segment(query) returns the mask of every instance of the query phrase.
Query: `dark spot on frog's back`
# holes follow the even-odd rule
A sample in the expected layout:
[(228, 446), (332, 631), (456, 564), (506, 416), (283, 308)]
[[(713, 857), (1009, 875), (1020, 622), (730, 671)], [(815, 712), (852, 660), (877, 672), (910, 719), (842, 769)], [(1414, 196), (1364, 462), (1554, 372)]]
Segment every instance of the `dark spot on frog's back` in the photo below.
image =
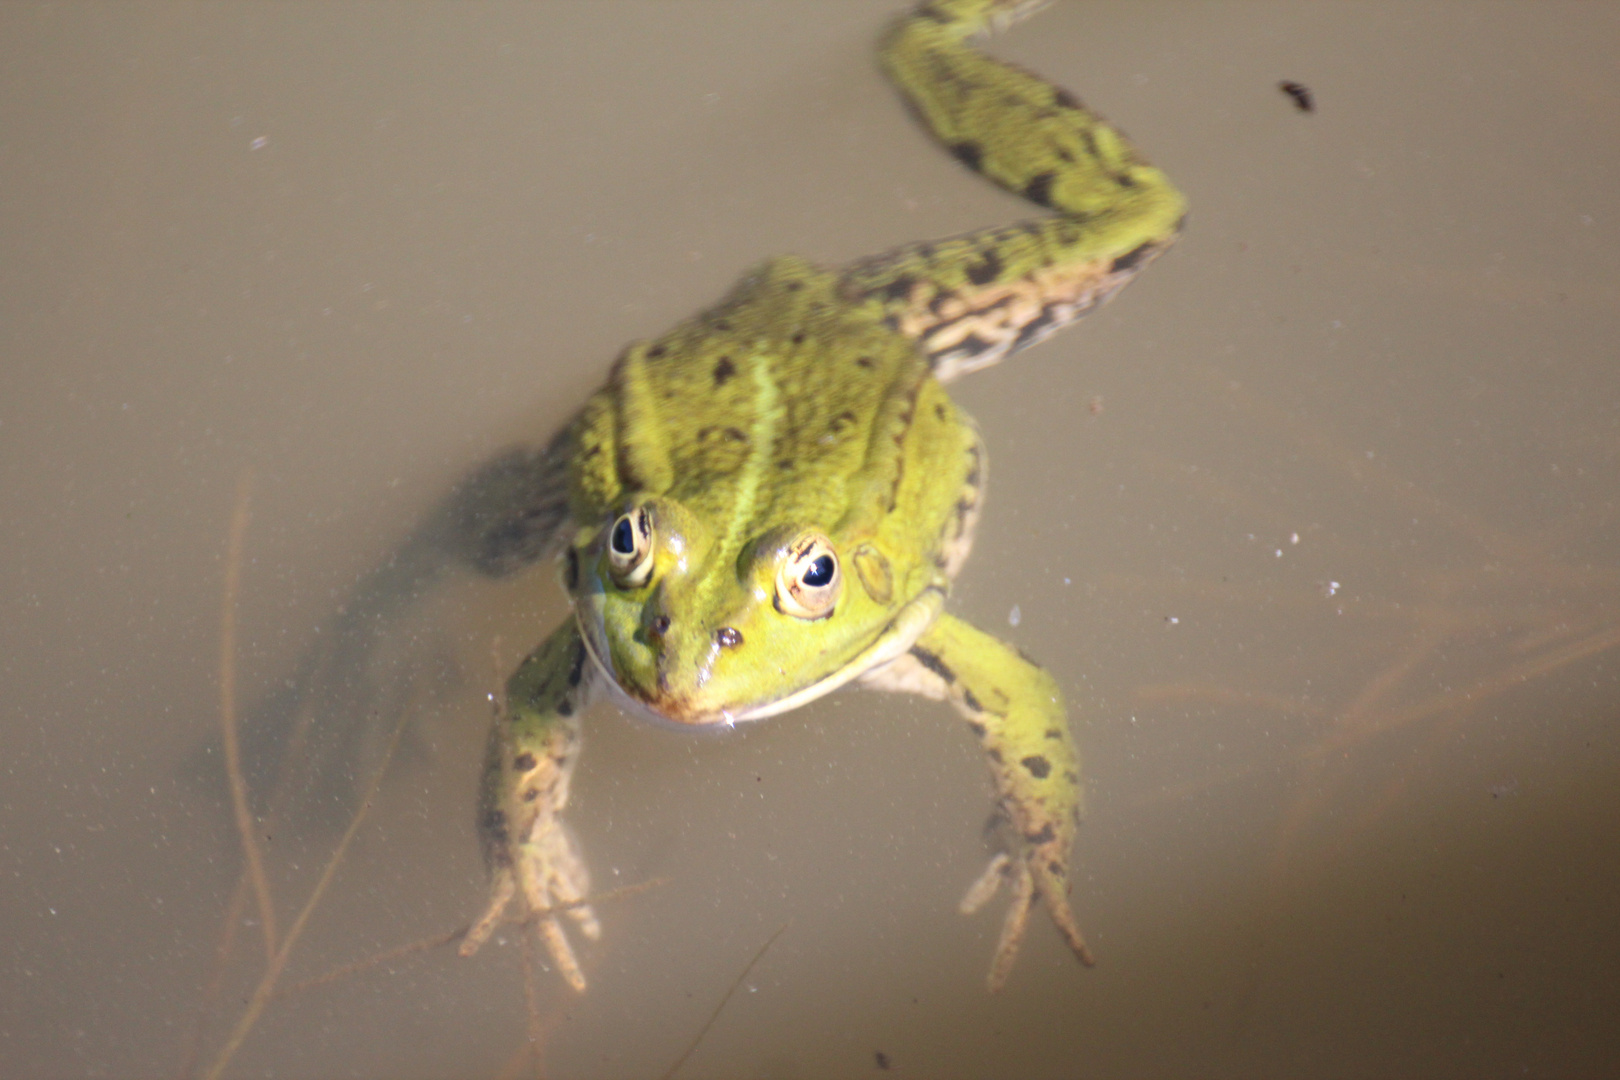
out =
[(1021, 759), (1020, 763), (1035, 779), (1045, 779), (1051, 772), (1050, 762), (1044, 756), (1032, 755)]
[(1054, 103), (1060, 107), (1077, 111), (1083, 107), (1078, 99), (1065, 89), (1058, 87), (1054, 87), (1053, 97)]
[(1041, 844), (1050, 842), (1056, 838), (1055, 828), (1051, 822), (1046, 822), (1039, 831), (1025, 835), (1026, 842), (1033, 844)]
[(722, 356), (716, 364), (713, 370), (713, 380), (716, 387), (723, 386), (736, 372), (736, 368), (729, 356)]
[(651, 346), (647, 349), (646, 356), (649, 360), (654, 360), (662, 357), (665, 353), (665, 347), (659, 343)]
[(952, 155), (969, 168), (978, 171), (981, 166), (983, 154), (982, 149), (975, 141), (963, 141), (954, 144), (949, 148)]
[(1030, 201), (1042, 206), (1051, 207), (1052, 188), (1057, 178), (1055, 173), (1045, 172), (1036, 175), (1029, 180), (1023, 191), (1024, 197)]
[(856, 358), (855, 362), (857, 366), (866, 369), (870, 369), (874, 367), (874, 362), (872, 358), (868, 356), (861, 356)]
[(527, 772), (535, 768), (537, 762), (535, 756), (527, 751), (518, 755), (513, 762), (513, 768), (520, 772)]

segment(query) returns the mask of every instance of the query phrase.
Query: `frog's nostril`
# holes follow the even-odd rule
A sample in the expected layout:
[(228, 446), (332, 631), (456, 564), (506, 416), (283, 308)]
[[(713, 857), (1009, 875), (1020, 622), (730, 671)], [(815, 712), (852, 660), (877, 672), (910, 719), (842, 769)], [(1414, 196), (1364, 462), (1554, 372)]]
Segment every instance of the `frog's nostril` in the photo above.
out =
[(662, 637), (669, 629), (671, 622), (670, 618), (666, 615), (659, 615), (653, 619), (649, 629), (651, 634), (656, 637)]
[(722, 627), (716, 631), (715, 640), (722, 648), (734, 648), (740, 646), (744, 640), (740, 631), (730, 626)]

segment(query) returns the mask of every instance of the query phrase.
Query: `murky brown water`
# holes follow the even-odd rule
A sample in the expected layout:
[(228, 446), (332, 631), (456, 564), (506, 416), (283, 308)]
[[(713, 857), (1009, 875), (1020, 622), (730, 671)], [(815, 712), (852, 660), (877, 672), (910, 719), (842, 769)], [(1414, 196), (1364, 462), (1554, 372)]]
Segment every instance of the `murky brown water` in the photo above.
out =
[[(1620, 271), (1620, 5), (1434, 5), (1064, 3), (1000, 42), (999, 51), (1075, 89), (1122, 123), (1191, 195), (1194, 223), (1177, 249), (1086, 325), (956, 390), (984, 427), (994, 463), (991, 504), (954, 607), (1049, 662), (1073, 702), (1091, 790), (1075, 902), (1101, 963), (1080, 970), (1042, 921), (1000, 998), (981, 989), (998, 916), (961, 920), (953, 905), (979, 868), (987, 785), (970, 739), (943, 706), (851, 692), (723, 738), (693, 737), (593, 711), (572, 812), (602, 888), (667, 877), (660, 888), (607, 904), (583, 999), (545, 975), (535, 1002), (548, 1077), (654, 1077), (671, 1066), (766, 939), (786, 924), (690, 1058), (682, 1076), (808, 1078), (893, 1072), (911, 1076), (1593, 1075), (1620, 1067), (1620, 537)], [(219, 754), (220, 617), (227, 534), (241, 478), (252, 484), (237, 620), (237, 689), (251, 769), (266, 774), (300, 709), (323, 720), (300, 760), (324, 768), (264, 843), (284, 931), (344, 828), (343, 777), (362, 787), (394, 716), (412, 719), (401, 753), (287, 968), (287, 984), (464, 923), (483, 902), (472, 810), (490, 689), (563, 612), (548, 570), (502, 585), (452, 578), (411, 600), (410, 566), (370, 579), (455, 478), (504, 444), (549, 433), (594, 384), (621, 345), (698, 310), (760, 257), (792, 250), (831, 262), (1018, 216), (1018, 204), (965, 175), (914, 130), (873, 70), (871, 45), (891, 3), (554, 5), (6, 5), (0, 9), (0, 674), (0, 1072), (17, 1076), (155, 1076), (179, 1072), (239, 868)], [(492, 1077), (521, 1062), (527, 1016), (519, 951), (510, 938), (468, 962), (444, 949), (270, 1002), (229, 1075)], [(213, 1062), (264, 966), (261, 927), (247, 920), (201, 1052)], [(1284, 77), (1310, 85), (1319, 111), (1299, 114), (1275, 86)]]

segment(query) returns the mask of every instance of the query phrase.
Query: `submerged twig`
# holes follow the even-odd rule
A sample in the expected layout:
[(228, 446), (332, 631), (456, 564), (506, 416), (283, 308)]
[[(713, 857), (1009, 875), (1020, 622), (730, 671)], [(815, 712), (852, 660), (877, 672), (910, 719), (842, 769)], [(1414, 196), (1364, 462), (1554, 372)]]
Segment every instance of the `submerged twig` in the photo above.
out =
[(791, 924), (785, 921), (759, 948), (719, 1001), (708, 1018), (682, 1053), (665, 1073), (661, 1076), (660, 1080), (672, 1080), (709, 1032), (729, 1002), (754, 968), (772, 945)]
[(207, 1074), (207, 1080), (218, 1080), (273, 996), (277, 982), (295, 944), (335, 875), (336, 871), (374, 800), (405, 728), (408, 713), (402, 713), (392, 732), (381, 761), (347, 829), (335, 848), (308, 899), (282, 941), (225, 1045)]
[(277, 932), (275, 912), (247, 798), (246, 782), (242, 770), (236, 710), (235, 671), (236, 641), (236, 611), (253, 476), (251, 469), (244, 469), (238, 479), (235, 503), (229, 532), (221, 617), (219, 687), (224, 756), (237, 828), (242, 845), (247, 876), (252, 888), (259, 914), (267, 961), (275, 957)]
[(449, 932), (408, 943), (332, 969), (325, 973), (276, 990), (272, 996), (276, 998), (283, 998), (334, 983), (361, 973), (377, 966), (442, 947), (458, 941), (466, 935), (470, 926), (464, 925)]

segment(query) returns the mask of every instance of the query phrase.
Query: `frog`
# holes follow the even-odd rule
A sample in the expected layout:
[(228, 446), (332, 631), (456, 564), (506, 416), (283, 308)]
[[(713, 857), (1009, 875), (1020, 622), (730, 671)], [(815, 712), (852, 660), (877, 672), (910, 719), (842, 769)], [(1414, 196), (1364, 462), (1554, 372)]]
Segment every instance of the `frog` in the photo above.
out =
[(488, 902), (459, 947), (472, 956), (508, 921), (521, 922), (574, 991), (588, 986), (571, 936), (600, 937), (584, 856), (565, 819), (587, 704), (604, 694), (673, 725), (713, 729), (780, 715), (848, 685), (950, 703), (982, 750), (992, 780), (992, 857), (958, 905), (972, 915), (1005, 887), (1010, 895), (987, 974), (991, 992), (1005, 987), (1037, 904), (1082, 965), (1094, 961), (1070, 903), (1071, 855), (1081, 817), (1081, 763), (1059, 683), (1028, 655), (946, 610), (952, 584), (968, 557), (986, 491), (987, 449), (977, 425), (946, 393), (949, 383), (1035, 344), (1104, 303), (1173, 243), (1184, 225), (1185, 198), (1117, 129), (1067, 91), (983, 52), (984, 39), (1037, 7), (1022, 0), (929, 0), (895, 20), (879, 42), (880, 63), (918, 121), (964, 166), (1040, 208), (1031, 219), (902, 247), (830, 269), (796, 256), (775, 256), (747, 274), (715, 306), (621, 352), (604, 383), (553, 440), (506, 470), (471, 514), (472, 561), (496, 574), (554, 556), (573, 611), (512, 673), (489, 738), (477, 823), (491, 877)]

